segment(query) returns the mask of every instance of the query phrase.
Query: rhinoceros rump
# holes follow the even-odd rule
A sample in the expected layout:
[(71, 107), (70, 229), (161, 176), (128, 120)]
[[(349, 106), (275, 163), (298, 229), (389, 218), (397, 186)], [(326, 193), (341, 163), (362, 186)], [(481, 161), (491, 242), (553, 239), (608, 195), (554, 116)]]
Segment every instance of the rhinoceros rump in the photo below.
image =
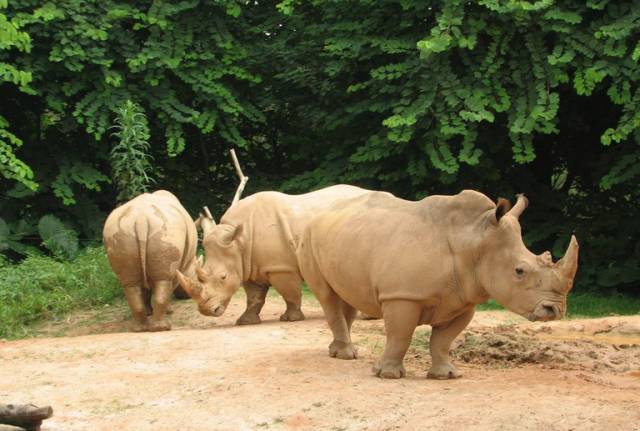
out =
[[(169, 330), (171, 326), (165, 316), (171, 295), (176, 285), (175, 274), (178, 269), (190, 275), (195, 274), (197, 235), (195, 224), (175, 196), (169, 192), (161, 190), (150, 194), (142, 194), (114, 210), (106, 220), (103, 233), (104, 244), (112, 268), (121, 282), (134, 319), (133, 331), (154, 331)], [(151, 322), (146, 319), (148, 314), (152, 314)], [(153, 308), (151, 304), (151, 295), (153, 289)]]
[(275, 192), (261, 192), (240, 200), (228, 210), (217, 226), (207, 219), (202, 222), (204, 233), (203, 243), (206, 259), (204, 267), (197, 269), (197, 279), (185, 277), (178, 273), (178, 279), (184, 290), (198, 302), (200, 313), (219, 317), (225, 310), (232, 296), (242, 283), (247, 293), (247, 309), (238, 320), (238, 324), (260, 323), (259, 313), (264, 304), (268, 286), (273, 286), (285, 299), (287, 310), (279, 319), (287, 321), (302, 320), (304, 316), (300, 309), (302, 278), (299, 271), (295, 251), (301, 234), (310, 219), (342, 200), (365, 194), (371, 191), (348, 185), (337, 185), (309, 193), (300, 195), (291, 195)]
[(409, 202), (384, 194), (374, 193), (344, 202), (340, 207), (313, 218), (305, 231), (297, 251), (302, 275), (322, 305), (334, 338), (329, 347), (330, 356), (345, 359), (353, 359), (357, 356), (350, 337), (350, 328), (357, 309), (367, 314), (384, 318), (387, 337), (385, 352), (374, 368), (375, 375), (385, 378), (399, 378), (405, 375), (403, 360), (417, 325), (431, 324), (430, 348), (432, 364), (427, 377), (439, 379), (455, 378), (461, 375), (448, 359), (450, 344), (472, 319), (475, 305), (494, 297), (503, 306), (532, 320), (548, 320), (561, 318), (566, 308), (566, 295), (571, 288), (577, 268), (578, 245), (574, 236), (563, 259), (554, 264), (548, 251), (537, 257), (524, 246), (518, 218), (528, 204), (522, 195), (511, 210), (508, 201), (501, 199), (497, 205), (484, 195), (474, 191), (464, 191), (454, 196), (430, 196), (418, 202)]

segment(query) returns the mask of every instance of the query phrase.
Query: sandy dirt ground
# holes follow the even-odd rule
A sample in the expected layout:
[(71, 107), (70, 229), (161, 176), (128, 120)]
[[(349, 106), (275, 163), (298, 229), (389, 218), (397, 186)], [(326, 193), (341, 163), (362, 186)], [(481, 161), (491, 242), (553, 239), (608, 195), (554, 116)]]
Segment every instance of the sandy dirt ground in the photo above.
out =
[(277, 321), (285, 306), (278, 297), (269, 297), (260, 326), (232, 326), (244, 307), (241, 297), (234, 301), (224, 317), (216, 319), (200, 316), (190, 301), (176, 303), (172, 332), (135, 334), (126, 332), (126, 306), (114, 307), (95, 313), (74, 314), (68, 320), (39, 327), (42, 338), (0, 342), (0, 403), (52, 404), (55, 416), (44, 423), (43, 430), (406, 430), (640, 430), (640, 316), (532, 324), (508, 312), (480, 312), (457, 341), (452, 356), (465, 375), (459, 380), (437, 381), (424, 379), (430, 361), (428, 350), (429, 327), (419, 327), (406, 359), (407, 379), (383, 380), (373, 377), (371, 367), (384, 346), (383, 321), (355, 321), (354, 334), (360, 357), (354, 361), (331, 359), (327, 348), (331, 337), (320, 308), (309, 299), (305, 300), (306, 321), (289, 323)]

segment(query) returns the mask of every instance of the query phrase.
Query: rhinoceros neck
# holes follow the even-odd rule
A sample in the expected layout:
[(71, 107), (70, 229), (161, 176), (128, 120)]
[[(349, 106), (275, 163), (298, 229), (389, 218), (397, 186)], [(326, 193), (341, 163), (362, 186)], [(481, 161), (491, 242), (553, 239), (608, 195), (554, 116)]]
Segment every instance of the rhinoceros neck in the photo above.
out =
[(480, 247), (478, 241), (465, 238), (461, 238), (457, 231), (447, 236), (448, 246), (452, 261), (452, 277), (454, 281), (458, 299), (463, 304), (478, 304), (486, 302), (490, 297), (486, 290), (482, 285), (477, 273)]
[(461, 304), (479, 304), (485, 302), (490, 298), (478, 275), (479, 266), (484, 254), (484, 237), (486, 213), (496, 206), (485, 196), (475, 191), (464, 191), (456, 195), (450, 196), (430, 196), (416, 203), (414, 209), (431, 227), (440, 231), (446, 239), (447, 245), (451, 260), (451, 279), (454, 285), (456, 294), (455, 302)]

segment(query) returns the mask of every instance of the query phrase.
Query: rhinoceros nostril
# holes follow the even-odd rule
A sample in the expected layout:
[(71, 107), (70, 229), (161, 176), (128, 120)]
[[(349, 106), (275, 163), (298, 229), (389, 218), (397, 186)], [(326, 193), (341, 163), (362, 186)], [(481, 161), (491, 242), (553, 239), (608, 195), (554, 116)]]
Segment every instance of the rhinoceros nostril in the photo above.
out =
[(554, 307), (550, 305), (543, 305), (543, 310), (547, 316), (551, 317), (555, 317), (556, 315), (556, 313)]

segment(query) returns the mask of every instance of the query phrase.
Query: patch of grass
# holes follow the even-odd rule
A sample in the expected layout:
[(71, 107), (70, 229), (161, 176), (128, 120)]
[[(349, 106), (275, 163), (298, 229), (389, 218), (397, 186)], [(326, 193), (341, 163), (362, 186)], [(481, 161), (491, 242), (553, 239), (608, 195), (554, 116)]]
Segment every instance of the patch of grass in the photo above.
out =
[(41, 321), (60, 317), (73, 310), (111, 303), (123, 296), (123, 291), (115, 275), (112, 271), (102, 247), (89, 247), (71, 261), (61, 261), (50, 257), (36, 256), (29, 257), (17, 265), (0, 262), (0, 338), (14, 339), (29, 336), (32, 325)]
[(567, 313), (569, 317), (597, 317), (613, 315), (629, 315), (640, 314), (640, 298), (628, 295), (617, 294), (607, 295), (588, 293), (577, 293), (568, 296), (568, 311)]
[(476, 308), (477, 311), (499, 310), (501, 310), (505, 309), (493, 299), (491, 299), (485, 303), (478, 305)]
[[(613, 315), (629, 315), (640, 314), (640, 298), (628, 295), (616, 294), (611, 295), (592, 293), (571, 293), (567, 299), (568, 305), (567, 315), (569, 318), (586, 317), (601, 317)], [(477, 311), (494, 310), (503, 310), (504, 308), (492, 299), (485, 303), (477, 306)]]

